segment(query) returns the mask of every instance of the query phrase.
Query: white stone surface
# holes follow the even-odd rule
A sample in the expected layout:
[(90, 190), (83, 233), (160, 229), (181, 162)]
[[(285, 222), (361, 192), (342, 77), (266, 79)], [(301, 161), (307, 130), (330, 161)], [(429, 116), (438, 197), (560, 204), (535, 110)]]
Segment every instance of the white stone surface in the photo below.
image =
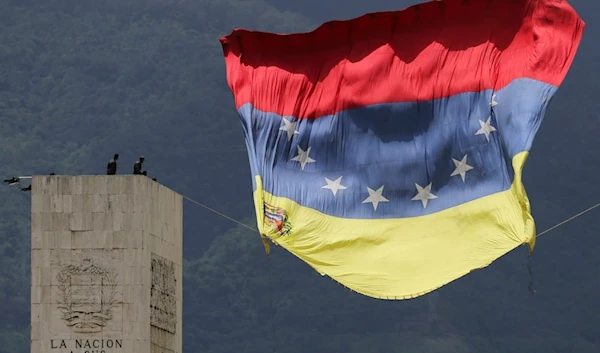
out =
[(144, 176), (117, 175), (113, 176), (34, 176), (32, 180), (31, 228), (32, 232), (31, 273), (31, 352), (80, 353), (89, 352), (124, 353), (182, 352), (182, 196)]

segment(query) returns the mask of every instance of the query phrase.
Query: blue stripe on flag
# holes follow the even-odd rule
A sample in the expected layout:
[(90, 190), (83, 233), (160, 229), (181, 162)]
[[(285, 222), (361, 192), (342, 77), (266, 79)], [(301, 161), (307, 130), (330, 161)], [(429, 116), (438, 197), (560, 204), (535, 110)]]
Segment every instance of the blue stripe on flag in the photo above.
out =
[[(509, 188), (513, 179), (512, 157), (519, 152), (529, 149), (547, 106), (547, 98), (552, 96), (557, 87), (529, 79), (519, 79), (494, 94), (497, 105), (490, 107), (493, 91), (471, 92), (433, 101), (381, 104), (345, 111), (313, 120), (285, 117), (288, 121), (297, 122), (296, 133), (289, 142), (286, 132), (278, 130), (283, 125), (281, 116), (256, 110), (249, 103), (238, 110), (244, 126), (249, 152), (252, 173), (261, 175), (264, 190), (274, 195), (289, 198), (305, 206), (333, 216), (352, 218), (392, 218), (416, 216), (440, 211)], [(417, 194), (416, 183), (423, 187), (432, 182), (431, 192), (439, 198), (428, 201), (426, 209), (420, 202), (410, 200)], [(367, 187), (377, 191), (384, 184), (383, 196), (390, 201), (379, 203), (376, 211), (370, 203), (362, 203), (369, 195)], [(464, 183), (460, 175), (450, 176), (456, 168), (452, 158), (460, 161), (466, 153), (468, 165), (475, 168), (466, 172), (466, 179)], [(316, 161), (306, 164), (303, 171), (299, 162), (291, 159), (298, 155), (298, 146), (306, 151), (310, 147), (309, 157)], [(474, 134), (481, 128), (480, 121), (486, 122), (494, 109), (490, 124), (498, 130), (489, 134), (489, 144), (484, 134)], [(331, 190), (321, 188), (327, 184), (325, 178), (335, 180), (342, 176), (341, 185), (346, 187), (334, 196)]]

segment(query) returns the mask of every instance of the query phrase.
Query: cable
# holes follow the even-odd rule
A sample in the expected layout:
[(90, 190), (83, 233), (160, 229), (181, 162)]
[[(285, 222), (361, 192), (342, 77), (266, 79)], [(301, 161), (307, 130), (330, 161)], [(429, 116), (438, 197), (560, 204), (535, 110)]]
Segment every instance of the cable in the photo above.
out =
[(186, 196), (182, 195), (183, 198), (197, 205), (205, 208), (212, 212), (232, 221), (238, 224), (256, 232), (258, 232), (258, 229), (249, 226), (224, 214), (201, 203), (190, 198)]
[[(182, 197), (195, 204), (205, 208), (212, 212), (230, 220), (251, 230), (258, 232), (258, 230), (228, 216), (201, 203), (190, 198), (182, 195)], [(540, 236), (549, 232), (557, 228), (590, 211), (598, 207), (600, 207), (600, 203), (595, 204), (597, 205), (592, 206), (581, 212), (553, 226), (536, 235), (536, 237), (540, 237)]]
[[(184, 195), (182, 195), (183, 198), (214, 213), (223, 217), (229, 220), (253, 231), (259, 233), (258, 229), (249, 226), (216, 210), (193, 199)], [(600, 207), (600, 203), (596, 203), (598, 204), (592, 206), (569, 218), (537, 234), (536, 238), (553, 230), (565, 224), (598, 207)], [(31, 176), (21, 176), (18, 178), (31, 178)]]
[(600, 203), (596, 204), (583, 211), (559, 223), (552, 227), (547, 229), (536, 236), (537, 237), (549, 232), (554, 229), (559, 227), (572, 220), (596, 208), (600, 206)]

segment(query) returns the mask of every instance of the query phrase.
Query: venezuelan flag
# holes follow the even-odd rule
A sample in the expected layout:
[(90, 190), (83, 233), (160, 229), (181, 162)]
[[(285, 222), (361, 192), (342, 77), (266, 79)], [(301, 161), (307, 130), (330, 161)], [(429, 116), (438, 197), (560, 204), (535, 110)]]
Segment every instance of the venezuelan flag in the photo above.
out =
[(569, 70), (580, 42), (585, 24), (565, 0), (498, 0), (476, 1), (433, 1), (399, 11), (368, 14), (352, 20), (327, 22), (312, 32), (284, 35), (237, 29), (221, 39), (228, 81), (244, 129), (252, 175), (258, 228), (262, 234), (323, 274), (364, 295), (385, 299), (405, 299), (423, 295), (490, 263), (520, 245), (527, 244), (532, 252), (535, 242), (535, 228), (522, 178), (522, 168), (550, 101)]

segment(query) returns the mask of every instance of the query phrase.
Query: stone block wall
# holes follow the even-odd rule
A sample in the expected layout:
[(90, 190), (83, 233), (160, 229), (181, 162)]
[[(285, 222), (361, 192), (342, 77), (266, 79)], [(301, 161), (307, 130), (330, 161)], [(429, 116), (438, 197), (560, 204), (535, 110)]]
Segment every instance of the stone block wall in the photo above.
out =
[(31, 222), (32, 227), (31, 306), (31, 353), (83, 353), (87, 351), (98, 353), (182, 353), (182, 196), (144, 176), (111, 176), (33, 176), (32, 181), (32, 199)]

